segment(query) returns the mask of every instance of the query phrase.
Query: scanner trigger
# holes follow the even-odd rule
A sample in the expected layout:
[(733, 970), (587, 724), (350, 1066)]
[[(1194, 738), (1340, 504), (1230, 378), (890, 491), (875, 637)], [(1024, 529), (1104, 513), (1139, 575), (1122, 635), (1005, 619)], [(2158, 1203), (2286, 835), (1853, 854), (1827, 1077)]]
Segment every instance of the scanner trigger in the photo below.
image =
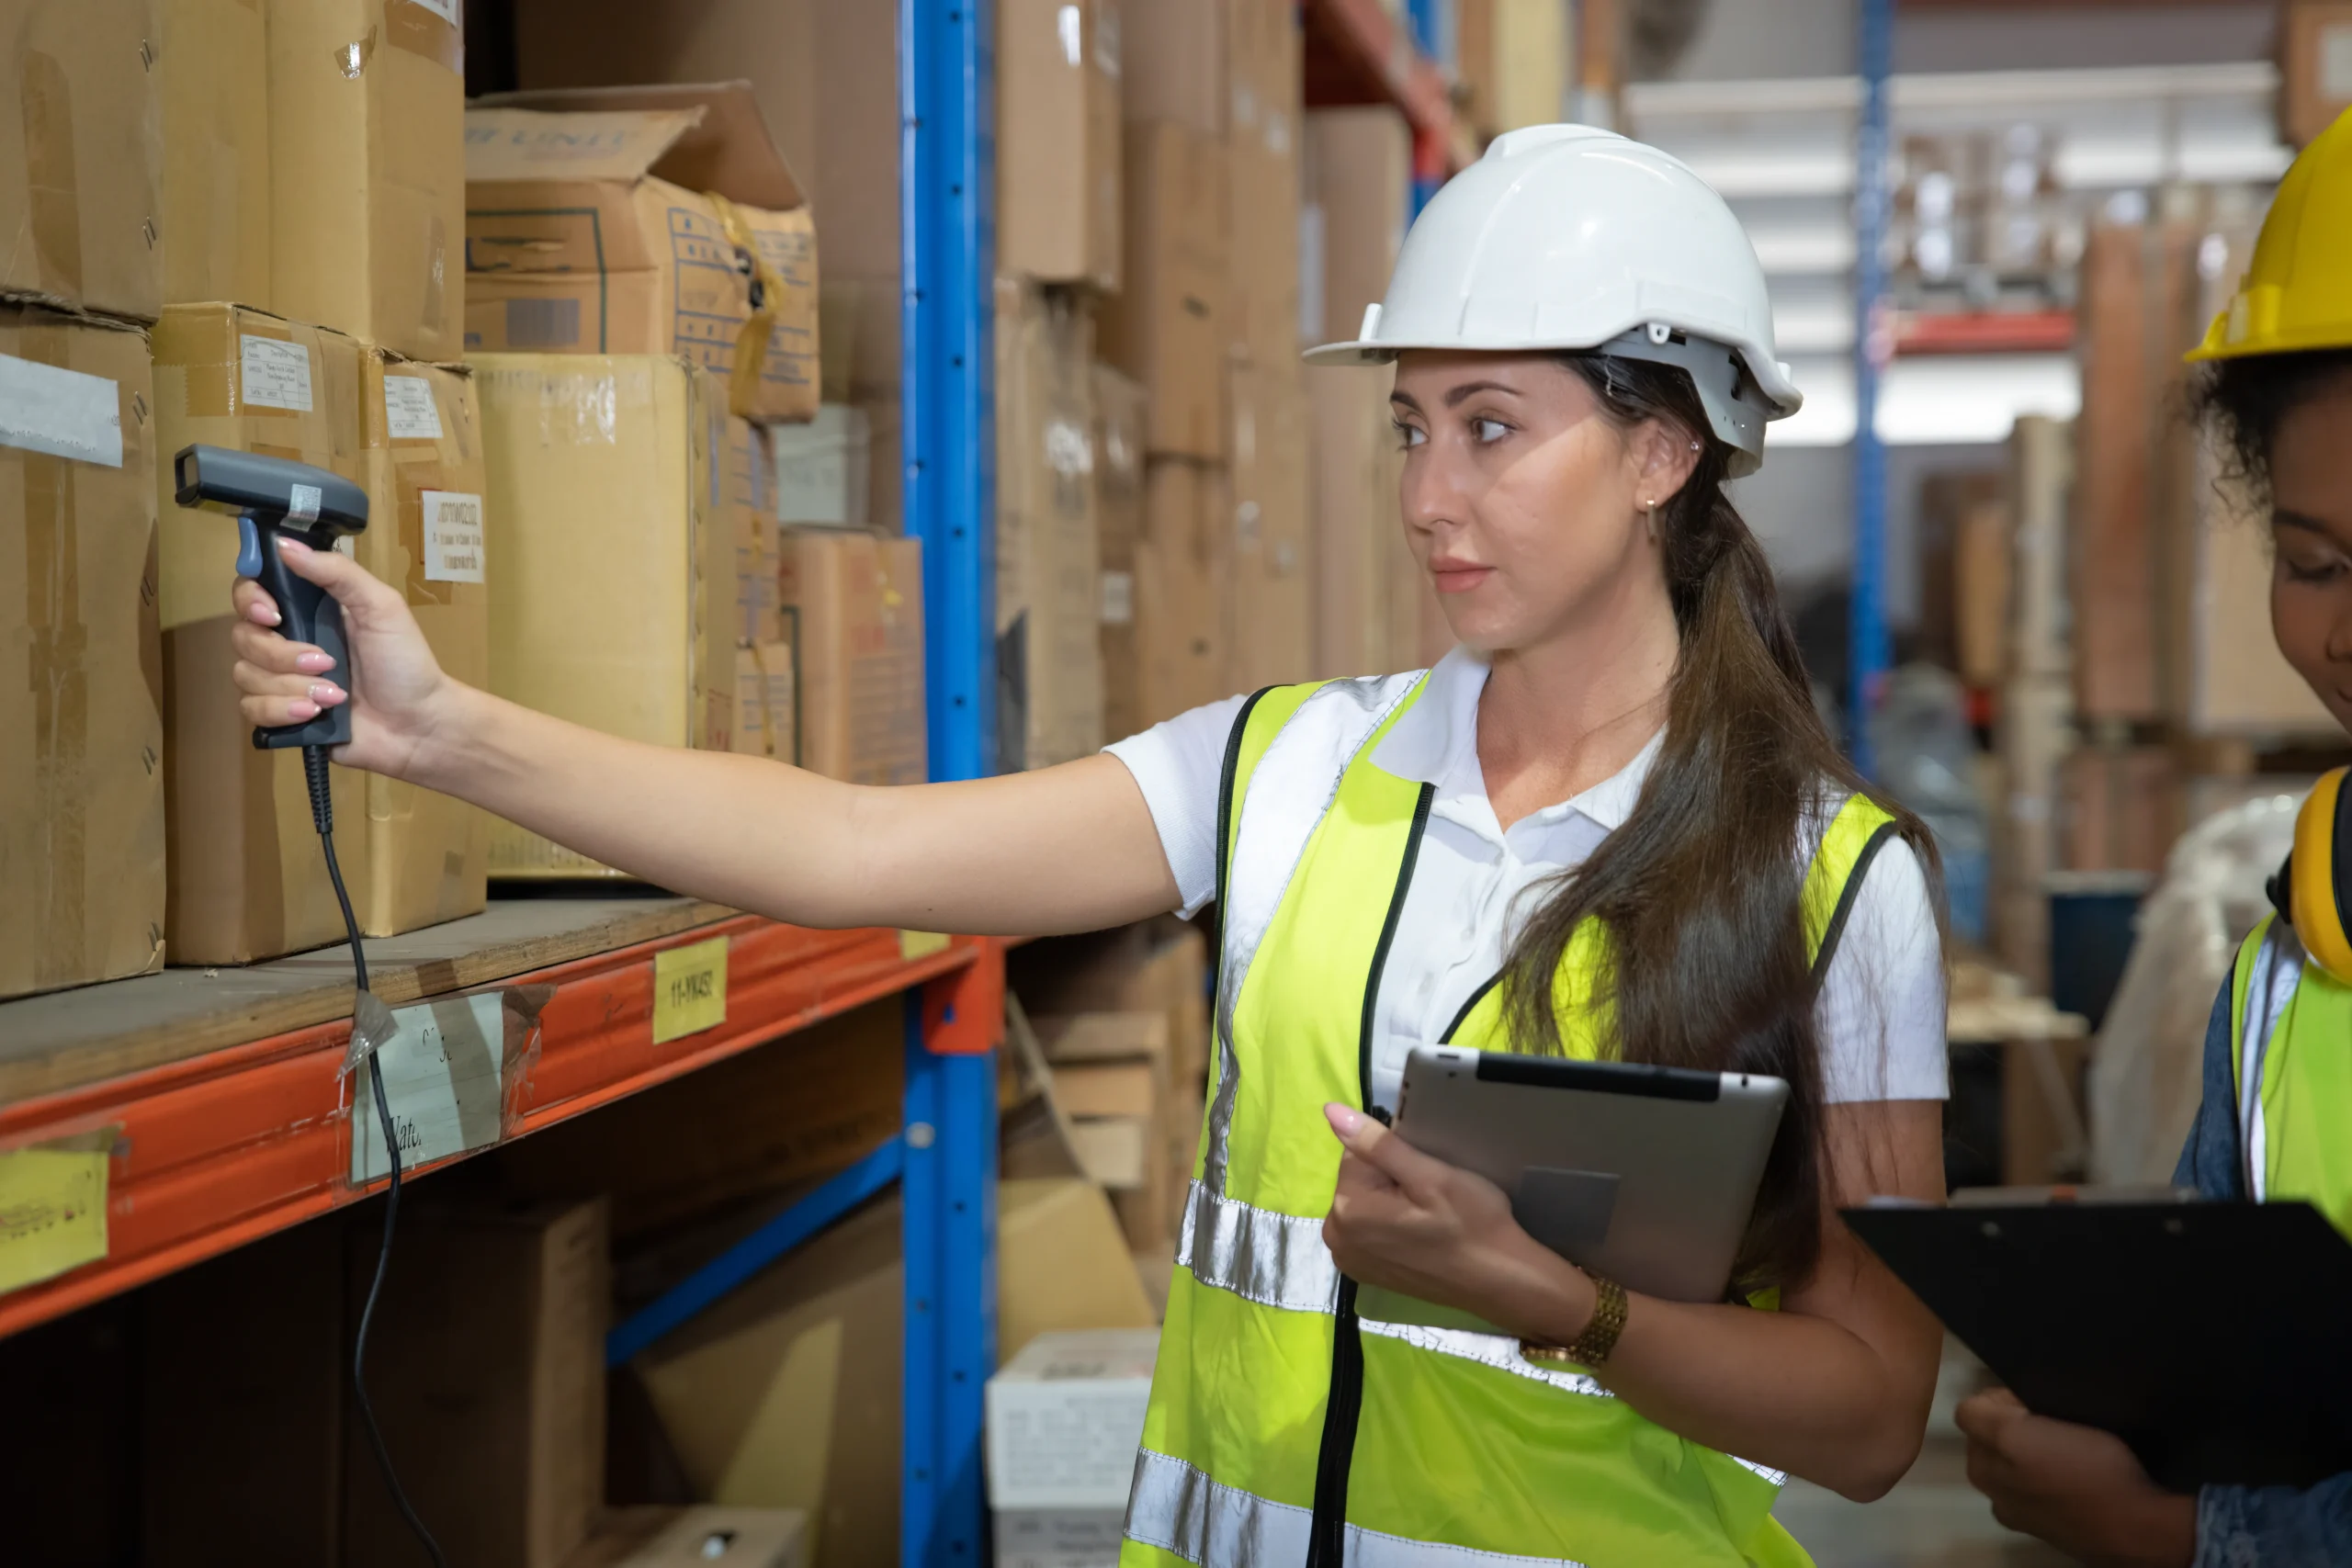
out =
[(241, 515), (238, 519), (240, 545), (235, 569), (239, 576), (259, 579), (263, 569), (263, 555), (259, 530), (251, 515)]

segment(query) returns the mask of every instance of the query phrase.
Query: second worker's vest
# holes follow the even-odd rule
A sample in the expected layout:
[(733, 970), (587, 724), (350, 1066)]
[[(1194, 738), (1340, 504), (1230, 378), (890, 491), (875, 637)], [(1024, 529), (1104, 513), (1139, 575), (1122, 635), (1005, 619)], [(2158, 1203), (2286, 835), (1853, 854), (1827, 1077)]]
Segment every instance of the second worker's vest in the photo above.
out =
[[(1529, 1364), (1509, 1338), (1363, 1320), (1319, 1233), (1333, 1195), (1340, 1151), (1320, 1111), (1326, 1102), (1366, 1104), (1378, 991), (1435, 790), (1375, 767), (1370, 754), (1425, 684), (1419, 673), (1267, 690), (1243, 709), (1226, 759), (1219, 839), (1221, 946), (1213, 1089), (1185, 1216), (1126, 1527), (1122, 1568), (1189, 1562), (1213, 1568), (1464, 1568), (1520, 1563), (1623, 1568), (1715, 1564), (1791, 1568), (1810, 1560), (1770, 1515), (1782, 1475), (1680, 1438), (1642, 1416), (1581, 1371)], [(1886, 812), (1855, 796), (1832, 817), (1805, 876), (1801, 901), (1809, 952), (1825, 963), (1867, 863), (1893, 828)], [(1589, 922), (1569, 942), (1555, 987), (1566, 1049), (1592, 1057), (1606, 1033), (1591, 1004), (1602, 937)], [(1449, 1040), (1504, 1049), (1499, 987), (1490, 984), (1458, 1018)]]
[(2256, 1201), (2302, 1198), (2317, 1208), (2342, 1232), (2352, 1236), (2352, 989), (2308, 960), (2290, 924), (2272, 914), (2258, 924), (2239, 949), (2232, 977), (2232, 1052), (2245, 1193)]

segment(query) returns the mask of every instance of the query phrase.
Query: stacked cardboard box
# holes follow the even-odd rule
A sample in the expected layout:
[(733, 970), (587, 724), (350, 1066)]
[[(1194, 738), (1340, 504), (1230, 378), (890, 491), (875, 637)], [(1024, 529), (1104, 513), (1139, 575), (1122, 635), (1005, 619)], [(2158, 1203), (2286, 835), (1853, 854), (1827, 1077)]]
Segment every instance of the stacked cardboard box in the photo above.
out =
[(2279, 117), (2281, 135), (2290, 145), (2302, 146), (2312, 141), (2352, 105), (2352, 5), (2340, 0), (2290, 0), (2284, 7), (2278, 34), (2280, 71)]
[[(1316, 662), (1322, 676), (1346, 676), (1414, 668), (1443, 646), (1442, 622), (1433, 598), (1405, 544), (1398, 518), (1400, 453), (1386, 400), (1393, 378), (1386, 369), (1349, 368), (1311, 371), (1306, 379), (1312, 409), (1315, 466)], [(1382, 299), (1403, 238), (1410, 168), (1410, 141), (1400, 117), (1387, 108), (1317, 109), (1307, 116), (1305, 214), (1306, 287), (1314, 291), (1301, 312), (1312, 338), (1340, 341), (1353, 336), (1366, 307)]]
[(2057, 865), (2062, 765), (2074, 739), (2072, 653), (2065, 634), (2066, 502), (2075, 472), (2071, 432), (2064, 423), (2036, 416), (2020, 419), (2011, 438), (2008, 514), (2014, 528), (2007, 646), (1995, 719), (2000, 807), (1995, 817), (1992, 923), (1994, 942), (2004, 965), (2036, 986), (2045, 984), (2048, 969), (2047, 876)]
[[(739, 623), (735, 525), (724, 503), (727, 388), (713, 373), (682, 358), (652, 355), (480, 355), (473, 358), (487, 454), (487, 504), (496, 519), (500, 562), (492, 574), (492, 690), (525, 705), (616, 735), (660, 745), (729, 750)], [(609, 868), (503, 821), (493, 826), (489, 864), (494, 876), (560, 877), (613, 875)]]
[[(819, 1568), (888, 1562), (898, 1556), (903, 1284), (898, 1199), (889, 1196), (853, 1214), (639, 1357), (628, 1374), (641, 1382), (695, 1494), (723, 1505), (805, 1509)], [(1010, 1359), (1041, 1334), (1060, 1330), (1150, 1327), (1154, 1317), (1103, 1195), (1083, 1179), (1020, 1179), (1002, 1182), (998, 1199), (998, 1339), (1000, 1354)]]
[(780, 535), (779, 610), (798, 677), (796, 719), (801, 767), (859, 784), (921, 784), (927, 774), (922, 549), (919, 541), (854, 530), (786, 528)]
[(0, 998), (153, 971), (163, 964), (165, 913), (164, 801), (159, 768), (164, 729), (153, 678), (158, 663), (154, 403), (146, 343), (135, 328), (19, 306), (0, 306)]
[(996, 287), (997, 461), (996, 555), (999, 769), (1007, 772), (1069, 761), (1094, 752), (1103, 741), (1103, 677), (1101, 646), (1099, 506), (1091, 305), (1078, 292), (1000, 277)]

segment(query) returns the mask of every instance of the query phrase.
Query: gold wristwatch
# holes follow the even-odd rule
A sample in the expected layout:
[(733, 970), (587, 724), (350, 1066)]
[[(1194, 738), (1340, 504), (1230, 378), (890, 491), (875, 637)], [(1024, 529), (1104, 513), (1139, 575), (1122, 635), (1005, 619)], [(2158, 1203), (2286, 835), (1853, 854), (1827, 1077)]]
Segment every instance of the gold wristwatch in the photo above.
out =
[(1572, 1363), (1590, 1368), (1602, 1365), (1612, 1352), (1627, 1319), (1627, 1296), (1623, 1287), (1611, 1280), (1596, 1274), (1590, 1276), (1596, 1290), (1595, 1306), (1586, 1326), (1571, 1343), (1562, 1346), (1522, 1339), (1521, 1346), (1521, 1358), (1531, 1362), (1548, 1364)]

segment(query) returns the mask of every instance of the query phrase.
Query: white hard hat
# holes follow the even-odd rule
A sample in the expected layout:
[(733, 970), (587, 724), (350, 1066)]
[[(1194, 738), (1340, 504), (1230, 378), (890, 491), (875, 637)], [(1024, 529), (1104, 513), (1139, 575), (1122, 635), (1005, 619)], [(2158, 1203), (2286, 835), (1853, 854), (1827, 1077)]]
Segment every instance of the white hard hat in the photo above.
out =
[(1525, 128), (1497, 138), (1478, 162), (1440, 188), (1406, 236), (1385, 300), (1367, 308), (1358, 339), (1309, 350), (1314, 364), (1376, 364), (1416, 348), (1497, 351), (1587, 350), (1679, 367), (1690, 374), (1715, 434), (1734, 448), (1732, 473), (1749, 473), (1760, 463), (1766, 422), (1797, 412), (1803, 397), (1776, 356), (1768, 289), (1752, 245), (1723, 198), (1679, 161), (1655, 148), (1590, 127), (1561, 124)]

